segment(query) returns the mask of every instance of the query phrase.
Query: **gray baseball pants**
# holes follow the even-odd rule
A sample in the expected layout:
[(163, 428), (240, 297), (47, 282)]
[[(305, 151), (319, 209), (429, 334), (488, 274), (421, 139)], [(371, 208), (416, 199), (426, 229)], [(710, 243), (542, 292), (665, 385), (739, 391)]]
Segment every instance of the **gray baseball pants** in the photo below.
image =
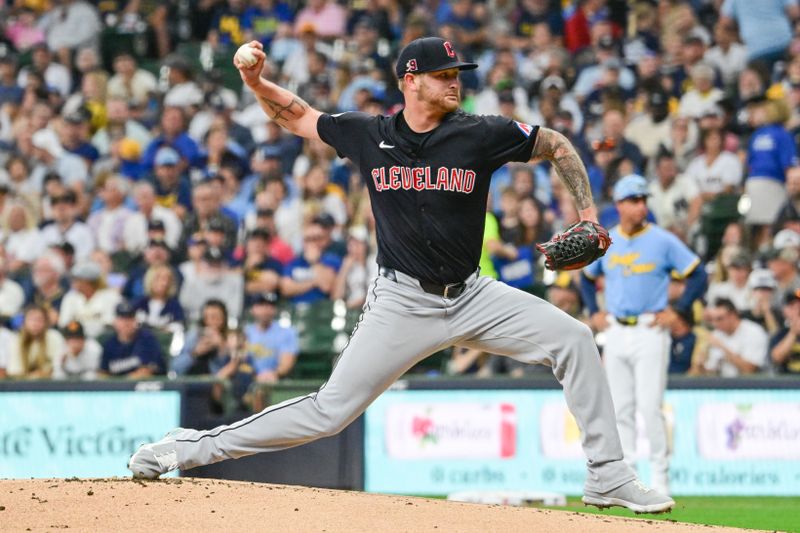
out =
[(624, 461), (608, 384), (590, 329), (546, 301), (486, 277), (469, 276), (466, 290), (458, 298), (448, 299), (424, 292), (415, 279), (398, 272), (396, 281), (379, 276), (372, 282), (362, 317), (341, 354), (328, 380), (317, 392), (280, 403), (233, 424), (206, 431), (191, 431), (177, 440), (177, 457), (180, 470), (259, 453), (285, 449), (338, 433), (356, 418), (396, 380), (419, 361), (440, 350), (455, 344), (513, 357), (524, 362), (549, 365), (563, 387), (567, 403), (580, 429), (589, 472), (585, 488), (604, 493), (634, 478), (634, 472)]

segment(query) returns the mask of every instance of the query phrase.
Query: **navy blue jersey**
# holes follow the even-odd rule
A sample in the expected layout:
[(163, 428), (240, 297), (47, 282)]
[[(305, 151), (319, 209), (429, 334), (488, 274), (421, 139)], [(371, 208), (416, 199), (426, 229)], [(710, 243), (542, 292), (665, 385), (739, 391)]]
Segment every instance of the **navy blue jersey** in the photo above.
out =
[(322, 140), (336, 149), (340, 157), (347, 157), (355, 163), (366, 181), (376, 221), (379, 264), (403, 272), (423, 281), (442, 284), (461, 282), (477, 269), (481, 253), (488, 191), (491, 175), (498, 168), (509, 161), (526, 161), (530, 159), (538, 128), (498, 116), (479, 116), (457, 111), (447, 115), (434, 130), (421, 134), (412, 132), (406, 124), (401, 112), (389, 117), (353, 112), (321, 116), (316, 127)]

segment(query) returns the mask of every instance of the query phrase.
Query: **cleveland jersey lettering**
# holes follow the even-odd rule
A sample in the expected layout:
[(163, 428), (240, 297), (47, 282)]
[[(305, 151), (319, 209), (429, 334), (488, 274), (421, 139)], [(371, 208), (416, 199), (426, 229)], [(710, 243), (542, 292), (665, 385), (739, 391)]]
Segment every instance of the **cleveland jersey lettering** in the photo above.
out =
[(471, 170), (441, 167), (434, 172), (428, 166), (411, 168), (407, 167), (393, 166), (388, 169), (384, 168), (377, 168), (372, 170), (371, 175), (377, 192), (392, 190), (414, 190), (418, 191), (429, 190), (446, 191), (466, 193), (471, 193), (475, 184), (476, 173)]

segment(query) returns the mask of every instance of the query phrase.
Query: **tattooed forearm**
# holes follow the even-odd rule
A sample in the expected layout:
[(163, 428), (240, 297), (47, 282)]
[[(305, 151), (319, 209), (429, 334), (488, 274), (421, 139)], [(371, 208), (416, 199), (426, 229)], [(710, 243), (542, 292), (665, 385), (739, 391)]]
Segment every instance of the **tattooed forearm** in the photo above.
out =
[(586, 170), (579, 156), (573, 146), (561, 133), (545, 128), (540, 127), (531, 158), (543, 158), (551, 161), (559, 177), (574, 198), (578, 210), (587, 209), (593, 205), (592, 194)]
[(276, 101), (264, 96), (259, 96), (259, 98), (265, 105), (269, 111), (268, 114), (275, 121), (284, 125), (290, 121), (299, 119), (309, 107), (307, 103), (297, 96), (293, 96), (290, 102), (286, 105), (282, 105)]

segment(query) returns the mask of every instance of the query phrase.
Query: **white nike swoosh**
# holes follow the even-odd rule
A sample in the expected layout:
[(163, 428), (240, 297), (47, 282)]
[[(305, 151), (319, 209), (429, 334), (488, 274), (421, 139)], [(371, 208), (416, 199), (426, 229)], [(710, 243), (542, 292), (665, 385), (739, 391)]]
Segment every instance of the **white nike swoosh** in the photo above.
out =
[(379, 144), (379, 148), (384, 149), (391, 149), (396, 148), (394, 147), (396, 146), (387, 144), (382, 140)]

